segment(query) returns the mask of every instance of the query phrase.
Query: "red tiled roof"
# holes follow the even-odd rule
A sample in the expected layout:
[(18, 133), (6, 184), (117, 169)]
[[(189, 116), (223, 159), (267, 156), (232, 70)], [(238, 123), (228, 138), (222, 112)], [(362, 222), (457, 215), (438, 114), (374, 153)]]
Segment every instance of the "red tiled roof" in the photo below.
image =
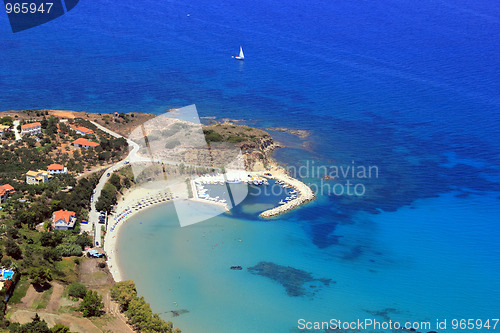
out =
[(94, 133), (93, 130), (87, 128), (82, 126), (72, 125), (70, 125), (71, 128), (75, 130), (81, 131), (82, 132), (86, 135), (89, 135)]
[(23, 129), (28, 129), (37, 127), (41, 127), (41, 123), (39, 122), (35, 122), (31, 123), (25, 124), (20, 127)]
[(64, 210), (61, 210), (53, 212), (53, 222), (55, 222), (61, 220), (66, 221), (64, 222), (69, 223), (71, 218), (71, 217), (76, 215), (75, 212), (71, 211)]
[(76, 144), (88, 146), (92, 147), (96, 147), (100, 144), (93, 142), (92, 142), (87, 139), (81, 138), (79, 138), (71, 143), (74, 144), (72, 145)]
[(48, 170), (63, 170), (64, 168), (64, 166), (60, 164), (52, 164), (47, 167)]
[(13, 191), (14, 189), (11, 185), (7, 184), (5, 184), (1, 186), (0, 187), (8, 191)]

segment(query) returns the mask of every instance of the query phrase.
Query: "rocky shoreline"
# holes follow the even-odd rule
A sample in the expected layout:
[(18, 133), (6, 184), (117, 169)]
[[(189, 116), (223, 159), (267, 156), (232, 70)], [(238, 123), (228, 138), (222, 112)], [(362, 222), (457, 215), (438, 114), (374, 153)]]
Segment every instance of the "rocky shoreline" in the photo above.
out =
[(311, 134), (311, 132), (307, 130), (295, 129), (286, 128), (282, 127), (269, 127), (264, 129), (270, 131), (282, 132), (298, 136), (299, 137), (302, 139), (304, 139), (310, 136)]

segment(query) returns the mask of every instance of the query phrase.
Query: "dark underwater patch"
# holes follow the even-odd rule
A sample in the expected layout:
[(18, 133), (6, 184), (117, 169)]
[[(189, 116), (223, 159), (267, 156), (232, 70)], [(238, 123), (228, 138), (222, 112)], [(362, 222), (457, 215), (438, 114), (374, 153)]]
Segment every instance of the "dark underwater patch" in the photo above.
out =
[(260, 263), (252, 267), (247, 268), (250, 273), (266, 277), (281, 284), (286, 290), (287, 295), (292, 297), (309, 296), (314, 296), (318, 290), (323, 286), (321, 285), (327, 286), (336, 282), (328, 278), (314, 278), (311, 273), (288, 266), (284, 266), (272, 263), (273, 262), (260, 262)]
[[(467, 199), (471, 194), (480, 195), (487, 192), (498, 191), (500, 184), (494, 180), (499, 171), (491, 165), (498, 165), (500, 158), (497, 148), (474, 136), (442, 131), (432, 133), (427, 136), (421, 135), (420, 130), (426, 132), (427, 122), (404, 124), (394, 122), (388, 123), (386, 119), (375, 114), (370, 119), (354, 121), (325, 116), (324, 122), (332, 125), (329, 129), (328, 136), (312, 130), (312, 139), (315, 143), (314, 150), (323, 154), (301, 158), (294, 163), (297, 169), (309, 160), (314, 160), (316, 165), (350, 165), (353, 160), (358, 165), (376, 165), (379, 169), (379, 177), (359, 180), (366, 188), (366, 194), (362, 197), (329, 195), (329, 203), (313, 203), (300, 209), (297, 213), (299, 221), (307, 221), (312, 242), (321, 249), (340, 244), (339, 234), (335, 232), (338, 225), (354, 223), (353, 217), (361, 211), (373, 214), (383, 212), (393, 212), (405, 206), (411, 206), (416, 200), (436, 197), (454, 191), (458, 198)], [(313, 223), (328, 209), (329, 222)], [(459, 162), (451, 165), (447, 157), (450, 152), (454, 152)], [(320, 184), (321, 178), (303, 179), (307, 184)], [(463, 164), (462, 160), (478, 161), (477, 165)], [(352, 256), (355, 261), (360, 256)], [(358, 250), (354, 249), (352, 253), (356, 254)]]

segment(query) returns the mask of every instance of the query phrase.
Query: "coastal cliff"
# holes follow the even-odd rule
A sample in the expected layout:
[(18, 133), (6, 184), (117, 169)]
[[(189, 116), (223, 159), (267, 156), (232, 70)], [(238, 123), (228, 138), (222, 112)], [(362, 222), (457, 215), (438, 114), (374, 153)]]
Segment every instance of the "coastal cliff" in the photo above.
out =
[(234, 169), (250, 171), (263, 171), (273, 166), (272, 151), (279, 147), (268, 132), (244, 125), (227, 122), (202, 125), (182, 120), (159, 117), (148, 121), (132, 132), (130, 138), (140, 145), (139, 155), (172, 164), (182, 164), (186, 166), (199, 167), (207, 169)]

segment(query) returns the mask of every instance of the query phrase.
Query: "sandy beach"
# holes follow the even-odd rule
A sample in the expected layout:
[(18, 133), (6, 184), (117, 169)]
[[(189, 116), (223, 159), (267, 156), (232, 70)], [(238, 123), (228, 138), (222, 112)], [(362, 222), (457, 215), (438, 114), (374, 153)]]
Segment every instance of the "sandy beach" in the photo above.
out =
[(137, 185), (126, 191), (119, 200), (114, 211), (109, 215), (107, 229), (104, 240), (104, 249), (107, 254), (108, 267), (115, 281), (123, 281), (123, 275), (118, 264), (117, 257), (118, 253), (117, 244), (121, 227), (126, 223), (128, 219), (148, 208), (164, 203), (183, 200), (194, 201), (219, 207), (224, 211), (229, 211), (229, 204), (222, 199), (212, 198), (204, 192), (204, 184), (216, 184), (228, 182), (236, 182), (261, 181), (270, 178), (284, 182), (290, 185), (299, 192), (298, 198), (263, 212), (259, 215), (266, 218), (276, 216), (295, 208), (315, 198), (313, 191), (305, 184), (287, 175), (286, 170), (278, 166), (274, 166), (270, 171), (271, 175), (264, 176), (264, 172), (250, 172), (243, 170), (227, 170), (225, 174), (211, 174), (201, 175), (190, 180), (192, 198), (188, 198), (188, 192), (184, 177), (179, 177), (176, 182), (171, 180), (168, 184), (164, 181), (158, 181), (145, 184)]
[(185, 184), (181, 182), (168, 188), (164, 182), (155, 182), (153, 183), (148, 183), (147, 186), (135, 186), (125, 192), (119, 201), (113, 213), (109, 215), (107, 229), (104, 239), (104, 249), (107, 254), (107, 261), (109, 269), (113, 277), (116, 282), (124, 280), (117, 261), (117, 242), (121, 228), (128, 219), (146, 209), (164, 203), (168, 203), (175, 199), (187, 199), (186, 192), (186, 188)]

